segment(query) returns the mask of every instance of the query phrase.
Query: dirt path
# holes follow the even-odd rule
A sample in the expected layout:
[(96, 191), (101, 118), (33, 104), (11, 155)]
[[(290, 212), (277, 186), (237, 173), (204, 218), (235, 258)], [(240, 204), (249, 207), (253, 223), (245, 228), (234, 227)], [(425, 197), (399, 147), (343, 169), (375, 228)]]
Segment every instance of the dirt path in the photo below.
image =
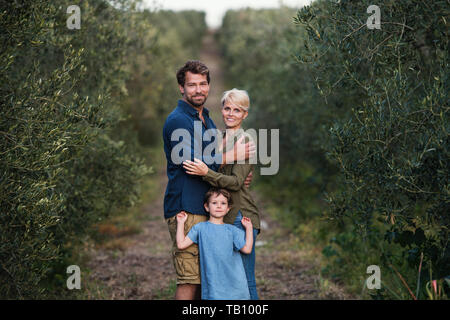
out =
[[(90, 278), (108, 289), (102, 296), (107, 299), (172, 299), (175, 287), (175, 274), (170, 255), (171, 240), (163, 216), (163, 204), (164, 192), (167, 181), (164, 167), (156, 173), (159, 180), (156, 200), (141, 207), (145, 217), (142, 223), (140, 233), (121, 237), (121, 250), (113, 250), (102, 247), (92, 249), (88, 266), (91, 271)], [(256, 270), (257, 288), (261, 299), (343, 299), (348, 298), (341, 290), (329, 284), (324, 288), (313, 263), (305, 259), (306, 253), (298, 248), (298, 240), (267, 214), (265, 209), (266, 205), (262, 199), (257, 199), (262, 218), (262, 233), (256, 240)], [(211, 110), (212, 117), (219, 128), (223, 128), (220, 112), (220, 102), (221, 94), (225, 89), (219, 53), (212, 34), (208, 34), (205, 38), (200, 59), (211, 69), (211, 90), (206, 107)], [(257, 194), (253, 195), (258, 198)]]

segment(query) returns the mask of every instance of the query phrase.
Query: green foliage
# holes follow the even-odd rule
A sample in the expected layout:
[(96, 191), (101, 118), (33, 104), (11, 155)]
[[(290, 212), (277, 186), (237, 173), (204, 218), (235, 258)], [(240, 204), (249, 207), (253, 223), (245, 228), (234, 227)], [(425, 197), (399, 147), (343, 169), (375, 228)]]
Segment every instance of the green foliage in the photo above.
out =
[(268, 186), (268, 196), (280, 205), (286, 204), (289, 210), (304, 220), (321, 214), (321, 192), (329, 187), (336, 169), (327, 162), (320, 142), (325, 131), (323, 127), (329, 122), (333, 111), (329, 109), (314, 88), (313, 80), (307, 67), (297, 64), (293, 56), (300, 48), (301, 40), (305, 35), (292, 23), (296, 10), (291, 8), (283, 7), (279, 9), (228, 11), (225, 16), (218, 37), (223, 51), (227, 73), (228, 86), (248, 90), (251, 101), (251, 108), (247, 122), (250, 128), (280, 128), (280, 170), (276, 176), (262, 176), (261, 180)]
[(138, 131), (139, 142), (144, 145), (154, 145), (159, 142), (163, 123), (166, 115), (173, 109), (176, 97), (180, 97), (175, 75), (178, 68), (182, 66), (188, 59), (198, 59), (199, 52), (206, 29), (205, 15), (203, 12), (191, 11), (174, 12), (170, 11), (144, 11), (141, 18), (149, 25), (145, 29), (150, 29), (144, 37), (139, 37), (142, 44), (152, 45), (151, 50), (142, 47), (133, 60), (129, 60), (132, 76), (127, 82), (128, 95), (125, 102), (126, 107), (131, 117), (132, 126)]
[[(375, 298), (411, 298), (410, 289), (422, 299), (430, 296), (425, 286), (433, 279), (438, 279), (447, 293), (448, 288), (442, 278), (448, 275), (450, 263), (449, 235), (449, 199), (448, 170), (449, 166), (448, 47), (448, 3), (444, 1), (423, 2), (419, 1), (400, 2), (392, 0), (380, 2), (362, 1), (318, 1), (298, 11), (294, 19), (291, 9), (228, 11), (219, 35), (228, 71), (229, 86), (248, 89), (252, 103), (250, 115), (251, 128), (280, 128), (280, 171), (277, 176), (262, 177), (265, 193), (282, 206), (284, 212), (299, 215), (298, 219), (289, 219), (294, 223), (316, 219), (323, 211), (329, 222), (329, 242), (322, 252), (329, 263), (324, 272), (354, 288), (364, 287), (365, 268), (371, 264), (380, 265), (385, 272), (384, 291), (377, 294)], [(381, 30), (366, 28), (368, 6), (375, 4), (381, 8)], [(328, 206), (323, 206), (322, 199), (328, 200)], [(419, 264), (423, 268), (418, 276)], [(401, 280), (401, 275), (409, 288)]]
[[(445, 18), (448, 7), (447, 1), (434, 1), (430, 3), (415, 1), (405, 3), (394, 1), (384, 1), (379, 4), (382, 9), (382, 30), (369, 30), (366, 26), (366, 9), (372, 2), (367, 1), (353, 2), (346, 1), (341, 3), (321, 2), (299, 11), (296, 22), (308, 31), (305, 49), (300, 54), (303, 63), (309, 64), (315, 74), (319, 75), (316, 81), (325, 96), (340, 97), (344, 92), (352, 112), (349, 118), (336, 121), (330, 129), (330, 138), (326, 147), (330, 159), (339, 165), (342, 172), (342, 189), (330, 196), (331, 217), (339, 219), (348, 218), (354, 229), (359, 231), (363, 240), (371, 231), (381, 241), (397, 243), (403, 248), (401, 256), (408, 259), (411, 268), (418, 268), (420, 254), (424, 253), (424, 266), (431, 265), (434, 279), (448, 276), (450, 263), (449, 234), (449, 216), (450, 204), (448, 179), (449, 157), (448, 53), (448, 30)], [(376, 221), (382, 221), (390, 227), (384, 234), (373, 230)], [(385, 253), (386, 264), (393, 263)]]
[[(171, 20), (179, 28), (204, 17), (202, 13), (157, 13), (137, 10), (138, 1), (131, 0), (111, 1), (3, 1), (0, 7), (0, 39), (2, 46), (0, 57), (0, 137), (0, 278), (2, 298), (44, 298), (50, 282), (64, 285), (66, 263), (70, 261), (74, 244), (84, 241), (91, 225), (107, 217), (114, 209), (133, 205), (138, 199), (141, 178), (151, 172), (150, 161), (145, 158), (138, 138), (144, 136), (146, 141), (156, 141), (160, 132), (144, 132), (145, 128), (162, 121), (164, 109), (174, 105), (173, 96), (176, 92), (175, 68), (182, 56), (191, 50), (180, 47), (176, 61), (166, 50), (171, 40), (177, 41), (189, 32), (188, 28), (179, 31), (174, 38), (161, 38), (160, 32), (167, 36), (169, 25), (159, 30), (151, 19), (157, 16), (168, 25)], [(66, 27), (67, 7), (73, 4), (79, 5), (81, 10), (81, 30), (70, 30)], [(204, 21), (200, 20), (194, 24), (199, 36), (204, 28)], [(140, 122), (140, 117), (150, 109), (156, 113)], [(130, 92), (139, 97), (138, 104), (126, 94)], [(170, 19), (163, 19), (162, 15), (171, 15)], [(168, 89), (169, 78), (174, 84)], [(145, 95), (151, 88), (151, 95)]]

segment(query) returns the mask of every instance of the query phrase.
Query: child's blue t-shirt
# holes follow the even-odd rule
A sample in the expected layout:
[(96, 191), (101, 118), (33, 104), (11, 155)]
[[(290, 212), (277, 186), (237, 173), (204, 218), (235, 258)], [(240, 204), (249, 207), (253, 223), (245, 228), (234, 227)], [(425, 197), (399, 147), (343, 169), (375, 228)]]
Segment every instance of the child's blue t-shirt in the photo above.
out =
[(248, 284), (242, 260), (239, 251), (245, 244), (245, 232), (234, 226), (229, 224), (214, 224), (207, 221), (198, 223), (192, 227), (187, 236), (195, 243), (199, 245), (200, 263), (201, 285), (202, 299), (209, 300), (241, 300), (250, 299)]

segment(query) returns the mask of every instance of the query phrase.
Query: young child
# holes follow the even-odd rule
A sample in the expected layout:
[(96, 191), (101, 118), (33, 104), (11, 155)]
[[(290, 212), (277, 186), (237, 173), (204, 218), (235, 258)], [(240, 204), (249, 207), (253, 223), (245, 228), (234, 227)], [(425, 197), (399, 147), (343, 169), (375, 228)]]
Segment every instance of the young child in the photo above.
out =
[(241, 221), (246, 230), (246, 232), (232, 225), (223, 223), (223, 218), (231, 208), (231, 194), (225, 189), (212, 188), (205, 194), (204, 205), (206, 210), (210, 215), (209, 221), (196, 223), (185, 237), (184, 224), (187, 218), (186, 213), (182, 212), (177, 215), (177, 230), (176, 237), (178, 249), (184, 249), (196, 242), (199, 247), (200, 260), (201, 294), (203, 300), (242, 300), (250, 298), (246, 275), (239, 251), (246, 254), (250, 254), (253, 246), (253, 228), (250, 218), (244, 217)]

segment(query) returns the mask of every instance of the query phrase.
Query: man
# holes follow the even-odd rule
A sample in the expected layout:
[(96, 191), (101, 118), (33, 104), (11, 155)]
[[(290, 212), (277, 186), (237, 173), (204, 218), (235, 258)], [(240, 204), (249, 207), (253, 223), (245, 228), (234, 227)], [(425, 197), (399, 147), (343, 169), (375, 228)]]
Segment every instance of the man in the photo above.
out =
[[(167, 163), (168, 184), (166, 189), (164, 201), (164, 216), (167, 222), (173, 243), (172, 250), (172, 257), (177, 276), (177, 286), (175, 300), (187, 300), (200, 299), (200, 279), (198, 246), (194, 244), (183, 250), (178, 249), (176, 243), (176, 215), (181, 212), (186, 212), (188, 217), (185, 223), (185, 234), (189, 232), (192, 226), (199, 222), (207, 221), (208, 217), (203, 205), (203, 197), (210, 187), (208, 183), (203, 181), (199, 176), (188, 175), (183, 168), (182, 163), (173, 159), (172, 152), (177, 144), (182, 143), (188, 146), (189, 155), (183, 154), (184, 159), (194, 160), (194, 156), (204, 161), (212, 170), (217, 171), (221, 164), (230, 163), (240, 160), (247, 159), (255, 153), (255, 146), (251, 143), (247, 143), (244, 148), (236, 148), (223, 154), (216, 154), (212, 153), (209, 159), (203, 155), (203, 150), (212, 142), (202, 139), (201, 143), (195, 137), (194, 128), (200, 128), (194, 123), (201, 124), (201, 137), (208, 129), (216, 129), (215, 124), (209, 116), (209, 112), (204, 106), (208, 96), (210, 79), (208, 67), (199, 61), (188, 61), (177, 73), (177, 79), (182, 97), (178, 102), (178, 106), (169, 114), (164, 125), (163, 132), (164, 147)], [(172, 141), (173, 135), (176, 129), (183, 129), (189, 132), (190, 141)], [(251, 174), (245, 183), (250, 184)]]

